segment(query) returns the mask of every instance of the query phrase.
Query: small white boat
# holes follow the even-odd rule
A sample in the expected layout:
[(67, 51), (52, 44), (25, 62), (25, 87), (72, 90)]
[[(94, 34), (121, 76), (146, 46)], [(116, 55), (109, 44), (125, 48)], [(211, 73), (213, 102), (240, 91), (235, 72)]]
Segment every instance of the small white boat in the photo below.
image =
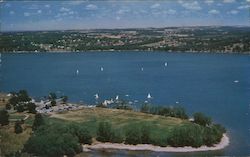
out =
[(150, 94), (149, 92), (147, 96), (148, 99), (152, 99), (153, 98)]
[(165, 62), (164, 66), (165, 65), (166, 68), (168, 66), (168, 62)]
[(76, 73), (78, 76), (79, 74), (79, 70), (77, 68)]
[(127, 94), (124, 96), (129, 97), (129, 95)]
[(118, 94), (115, 99), (116, 100), (120, 99), (119, 98)]
[(104, 71), (104, 68), (102, 67), (99, 69), (102, 71)]
[(239, 83), (239, 80), (234, 80), (234, 83)]
[(98, 99), (100, 97), (98, 96), (100, 95), (96, 94), (94, 95), (95, 99)]
[(144, 71), (144, 68), (142, 66), (141, 71)]

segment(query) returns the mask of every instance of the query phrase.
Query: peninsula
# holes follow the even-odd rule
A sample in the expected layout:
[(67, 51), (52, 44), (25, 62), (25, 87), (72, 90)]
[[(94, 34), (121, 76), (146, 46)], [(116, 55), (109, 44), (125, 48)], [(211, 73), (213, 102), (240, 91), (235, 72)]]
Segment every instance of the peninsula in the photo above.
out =
[(0, 133), (2, 142), (0, 145), (3, 155), (14, 155), (27, 153), (38, 156), (59, 156), (66, 155), (70, 156), (75, 155), (84, 151), (90, 151), (98, 149), (109, 149), (140, 150), (163, 152), (184, 152), (207, 151), (217, 150), (225, 148), (229, 143), (229, 139), (226, 135), (226, 131), (224, 127), (219, 124), (215, 124), (212, 119), (199, 112), (195, 113), (190, 118), (183, 108), (178, 106), (173, 107), (165, 106), (157, 106), (146, 103), (136, 108), (136, 109), (124, 100), (117, 100), (110, 104), (102, 103), (95, 105), (80, 105), (68, 103), (67, 96), (59, 97), (54, 93), (50, 93), (45, 100), (38, 102), (31, 98), (24, 89), (18, 92), (9, 94), (1, 94), (1, 126)]

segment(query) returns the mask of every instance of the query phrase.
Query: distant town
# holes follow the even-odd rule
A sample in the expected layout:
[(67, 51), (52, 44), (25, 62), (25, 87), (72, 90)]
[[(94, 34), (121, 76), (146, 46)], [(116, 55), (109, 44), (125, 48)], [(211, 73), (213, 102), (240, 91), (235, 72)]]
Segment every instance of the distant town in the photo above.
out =
[(223, 53), (250, 53), (250, 27), (232, 27), (206, 26), (200, 27), (178, 27), (156, 28), (130, 29), (100, 29), (78, 30), (54, 31), (39, 31), (17, 32), (1, 32), (0, 45), (0, 51), (3, 52), (71, 52), (94, 51), (122, 51), (126, 50), (141, 51), (155, 51), (178, 52), (200, 52)]

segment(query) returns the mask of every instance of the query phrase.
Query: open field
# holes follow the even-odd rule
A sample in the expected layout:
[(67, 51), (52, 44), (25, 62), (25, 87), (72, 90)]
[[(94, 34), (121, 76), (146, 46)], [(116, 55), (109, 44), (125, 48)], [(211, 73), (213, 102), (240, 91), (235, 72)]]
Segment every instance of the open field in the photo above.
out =
[(174, 126), (181, 125), (190, 124), (190, 122), (186, 120), (178, 119), (180, 118), (167, 117), (156, 115), (147, 114), (139, 112), (124, 110), (115, 109), (97, 108), (84, 108), (84, 109), (76, 111), (70, 111), (65, 113), (55, 114), (52, 115), (51, 118), (54, 118), (67, 121), (71, 121), (81, 123), (88, 126), (88, 127), (94, 135), (98, 126), (99, 122), (106, 121), (110, 122), (114, 128), (119, 129), (125, 130), (127, 125), (142, 125), (144, 124), (150, 126), (150, 128), (155, 128), (151, 130), (153, 135), (157, 136), (162, 135), (167, 135), (167, 133), (171, 131)]

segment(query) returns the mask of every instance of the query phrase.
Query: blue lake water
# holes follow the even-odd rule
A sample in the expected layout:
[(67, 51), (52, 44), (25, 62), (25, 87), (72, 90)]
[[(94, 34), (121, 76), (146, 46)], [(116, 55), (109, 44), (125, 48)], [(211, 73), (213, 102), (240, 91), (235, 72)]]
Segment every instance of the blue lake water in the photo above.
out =
[[(2, 61), (0, 69), (0, 91), (7, 92), (25, 89), (34, 97), (46, 96), (50, 92), (55, 92), (59, 95), (68, 95), (71, 102), (95, 103), (94, 95), (98, 93), (101, 100), (113, 98), (117, 95), (121, 98), (132, 101), (137, 100), (141, 102), (145, 101), (148, 93), (153, 97), (152, 104), (169, 105), (180, 105), (186, 108), (189, 114), (199, 111), (205, 113), (213, 118), (215, 122), (223, 124), (227, 128), (231, 143), (228, 147), (223, 150), (201, 153), (163, 153), (141, 152), (116, 151), (112, 152), (94, 152), (94, 155), (119, 156), (201, 156), (218, 155), (245, 156), (250, 155), (250, 55), (216, 54), (167, 53), (158, 52), (87, 52), (83, 53), (63, 53), (57, 54), (53, 53), (47, 54), (6, 54), (2, 53)], [(169, 66), (164, 66), (166, 61)], [(77, 69), (79, 72), (78, 76), (76, 73)], [(237, 83), (233, 82), (236, 80), (240, 81)]]

